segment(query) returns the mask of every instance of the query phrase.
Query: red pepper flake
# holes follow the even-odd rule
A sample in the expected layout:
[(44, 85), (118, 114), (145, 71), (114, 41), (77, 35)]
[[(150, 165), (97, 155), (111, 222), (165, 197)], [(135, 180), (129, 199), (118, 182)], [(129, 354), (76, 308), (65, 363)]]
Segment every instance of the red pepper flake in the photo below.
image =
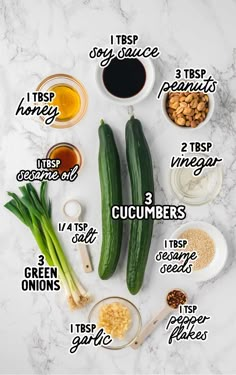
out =
[(167, 296), (167, 301), (168, 305), (172, 308), (177, 309), (180, 304), (185, 304), (187, 300), (187, 297), (185, 293), (179, 290), (175, 290), (177, 289), (170, 291)]

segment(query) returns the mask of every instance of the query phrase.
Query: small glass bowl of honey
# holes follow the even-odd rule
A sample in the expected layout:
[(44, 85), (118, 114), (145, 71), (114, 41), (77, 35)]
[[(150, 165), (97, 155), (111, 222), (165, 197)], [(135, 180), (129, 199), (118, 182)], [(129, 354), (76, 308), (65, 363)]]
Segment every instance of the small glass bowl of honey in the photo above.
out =
[[(56, 118), (51, 127), (58, 128), (68, 128), (73, 126), (79, 122), (82, 119), (86, 112), (88, 103), (88, 96), (86, 91), (83, 85), (78, 80), (71, 76), (66, 74), (56, 74), (50, 76), (46, 78), (40, 83), (36, 89), (36, 91), (47, 92), (54, 92), (55, 96), (50, 104), (54, 106), (58, 106), (58, 109), (60, 113)], [(43, 116), (39, 117), (44, 120)]]
[(46, 158), (49, 159), (55, 159), (60, 160), (60, 164), (58, 168), (56, 168), (60, 174), (64, 172), (67, 172), (76, 165), (79, 165), (79, 170), (81, 169), (82, 163), (82, 157), (80, 152), (73, 144), (64, 142), (62, 143), (58, 143), (51, 147), (47, 153)]

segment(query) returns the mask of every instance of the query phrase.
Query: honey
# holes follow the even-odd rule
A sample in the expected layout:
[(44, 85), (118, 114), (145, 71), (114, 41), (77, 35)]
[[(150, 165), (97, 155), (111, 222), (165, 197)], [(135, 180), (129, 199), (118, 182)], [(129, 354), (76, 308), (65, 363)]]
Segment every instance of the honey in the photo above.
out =
[(62, 121), (60, 122), (68, 121), (74, 118), (79, 112), (81, 108), (81, 99), (79, 93), (71, 86), (64, 84), (58, 84), (51, 87), (50, 87), (48, 91), (50, 91), (54, 92), (56, 96), (54, 98), (51, 103), (54, 106), (58, 106), (58, 110), (60, 111), (60, 115), (57, 116), (57, 121)]
[(54, 146), (49, 150), (47, 157), (50, 159), (59, 159), (61, 162), (58, 168), (57, 169), (59, 173), (63, 172), (68, 171), (76, 165), (78, 165), (81, 167), (82, 162), (82, 158), (80, 153), (78, 149), (74, 146), (72, 144), (66, 143), (62, 143)]

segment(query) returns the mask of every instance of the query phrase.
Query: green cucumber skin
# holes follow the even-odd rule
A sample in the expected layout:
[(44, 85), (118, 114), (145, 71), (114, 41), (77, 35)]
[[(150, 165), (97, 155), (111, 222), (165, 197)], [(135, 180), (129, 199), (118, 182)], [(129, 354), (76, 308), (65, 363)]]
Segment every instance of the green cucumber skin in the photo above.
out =
[[(144, 194), (147, 192), (152, 192), (154, 201), (154, 185), (152, 161), (150, 151), (140, 121), (132, 117), (126, 124), (126, 153), (130, 178), (132, 194), (132, 205), (142, 205), (144, 200)], [(142, 286), (146, 266), (152, 237), (153, 227), (153, 219), (141, 220), (133, 219), (131, 223), (128, 254), (127, 273), (127, 285), (131, 294), (137, 294)]]
[(104, 280), (110, 278), (115, 271), (119, 258), (121, 249), (123, 226), (122, 220), (113, 220), (111, 217), (111, 207), (114, 205), (122, 205), (122, 193), (121, 172), (119, 156), (112, 130), (109, 125), (102, 122), (99, 128), (99, 138), (100, 142), (99, 153), (99, 170), (101, 194), (102, 216), (102, 242), (100, 260), (98, 270), (100, 278)]

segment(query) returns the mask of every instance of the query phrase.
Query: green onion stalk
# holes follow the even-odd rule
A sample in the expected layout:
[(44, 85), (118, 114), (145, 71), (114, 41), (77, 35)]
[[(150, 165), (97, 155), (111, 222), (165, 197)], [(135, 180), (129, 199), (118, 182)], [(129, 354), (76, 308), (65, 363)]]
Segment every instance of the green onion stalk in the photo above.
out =
[(89, 297), (87, 293), (80, 283), (75, 273), (65, 255), (59, 240), (55, 232), (51, 219), (51, 203), (47, 198), (47, 183), (43, 181), (40, 188), (40, 193), (38, 193), (31, 183), (29, 183), (19, 188), (23, 196), (20, 197), (14, 193), (8, 192), (8, 194), (12, 199), (4, 205), (5, 207), (13, 213), (24, 224), (30, 229), (37, 244), (40, 250), (44, 256), (49, 266), (53, 266), (57, 267), (60, 281), (64, 288), (66, 293), (69, 305), (72, 309), (77, 308), (81, 308), (89, 302)]

